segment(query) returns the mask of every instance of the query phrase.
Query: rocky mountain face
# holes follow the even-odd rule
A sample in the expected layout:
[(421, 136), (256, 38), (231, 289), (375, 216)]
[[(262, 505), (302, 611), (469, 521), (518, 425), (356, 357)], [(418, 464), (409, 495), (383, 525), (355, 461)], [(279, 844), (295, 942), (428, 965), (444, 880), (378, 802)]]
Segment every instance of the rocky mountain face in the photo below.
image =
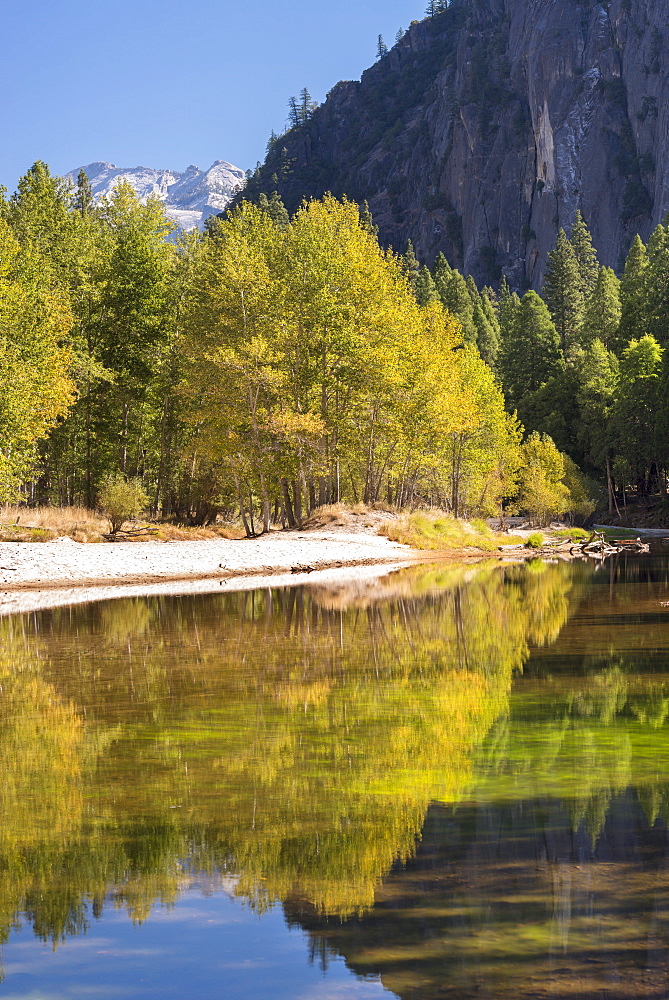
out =
[(402, 251), (410, 237), (421, 260), (429, 262), (442, 250), (451, 263), (483, 282), (496, 282), (504, 272), (516, 288), (538, 287), (559, 226), (568, 228), (579, 207), (592, 232), (601, 263), (618, 269), (636, 231), (645, 238), (669, 209), (669, 4), (664, 0), (454, 0), (445, 12), (412, 25), (403, 38), (356, 82), (339, 82), (311, 117), (271, 142), (266, 160), (249, 183), (248, 197), (278, 189), (290, 211), (305, 197), (331, 193), (369, 202), (383, 242)]
[(242, 170), (224, 161), (218, 160), (207, 170), (201, 170), (193, 164), (182, 173), (145, 167), (121, 168), (109, 163), (98, 161), (72, 171), (67, 176), (75, 185), (80, 168), (84, 170), (90, 182), (96, 201), (110, 194), (118, 182), (125, 179), (143, 200), (153, 194), (165, 202), (167, 214), (177, 222), (182, 229), (202, 228), (207, 217), (221, 213), (245, 184), (245, 175)]

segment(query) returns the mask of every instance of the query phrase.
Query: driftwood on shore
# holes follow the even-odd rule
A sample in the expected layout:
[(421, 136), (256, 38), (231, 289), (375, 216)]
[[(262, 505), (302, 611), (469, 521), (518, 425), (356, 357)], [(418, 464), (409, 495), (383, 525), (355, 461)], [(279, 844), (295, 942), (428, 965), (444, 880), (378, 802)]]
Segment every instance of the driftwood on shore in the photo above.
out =
[[(643, 542), (640, 538), (607, 540), (604, 533), (594, 530), (588, 539), (584, 540), (569, 538), (559, 541), (550, 541), (531, 551), (537, 554), (541, 553), (577, 557), (602, 558), (617, 554), (623, 551), (641, 553), (646, 553), (650, 551), (648, 543)], [(499, 551), (505, 551), (526, 549), (525, 543), (518, 543), (509, 545), (499, 546)]]
[(156, 535), (158, 532), (158, 528), (144, 527), (144, 528), (124, 530), (120, 529), (116, 532), (107, 533), (102, 535), (103, 538), (108, 541), (121, 541), (140, 536)]

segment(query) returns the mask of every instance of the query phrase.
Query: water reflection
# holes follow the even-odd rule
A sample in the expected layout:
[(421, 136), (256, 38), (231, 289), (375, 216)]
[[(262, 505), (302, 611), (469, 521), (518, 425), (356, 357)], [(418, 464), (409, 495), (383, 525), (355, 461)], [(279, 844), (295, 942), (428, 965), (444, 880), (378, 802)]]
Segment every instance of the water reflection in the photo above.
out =
[[(360, 590), (307, 588), (186, 598), (134, 599), (60, 610), (0, 621), (0, 932), (5, 940), (19, 922), (54, 943), (82, 932), (110, 905), (143, 922), (157, 903), (171, 905), (198, 876), (223, 879), (258, 911), (282, 901), (288, 920), (309, 929), (316, 953), (343, 955), (354, 970), (378, 975), (400, 997), (592, 995), (583, 991), (583, 962), (602, 962), (633, 987), (628, 968), (655, 968), (655, 949), (665, 946), (666, 847), (669, 687), (664, 672), (669, 633), (661, 599), (666, 592), (666, 563), (632, 562), (598, 570), (584, 563), (407, 570)], [(639, 911), (634, 933), (623, 934), (624, 915)]]

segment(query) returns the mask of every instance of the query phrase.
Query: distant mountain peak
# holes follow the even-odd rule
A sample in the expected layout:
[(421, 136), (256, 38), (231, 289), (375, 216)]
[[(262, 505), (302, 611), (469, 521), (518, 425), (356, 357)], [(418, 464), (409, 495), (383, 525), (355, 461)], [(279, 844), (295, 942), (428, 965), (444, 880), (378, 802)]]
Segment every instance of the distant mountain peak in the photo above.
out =
[(83, 169), (89, 180), (96, 201), (110, 194), (121, 180), (127, 181), (143, 201), (153, 194), (165, 203), (167, 214), (184, 230), (198, 228), (202, 229), (207, 217), (221, 213), (245, 184), (245, 172), (225, 160), (217, 160), (206, 170), (201, 170), (192, 163), (183, 172), (139, 166), (126, 168), (104, 161), (96, 161), (70, 171), (66, 176), (76, 185), (78, 173)]

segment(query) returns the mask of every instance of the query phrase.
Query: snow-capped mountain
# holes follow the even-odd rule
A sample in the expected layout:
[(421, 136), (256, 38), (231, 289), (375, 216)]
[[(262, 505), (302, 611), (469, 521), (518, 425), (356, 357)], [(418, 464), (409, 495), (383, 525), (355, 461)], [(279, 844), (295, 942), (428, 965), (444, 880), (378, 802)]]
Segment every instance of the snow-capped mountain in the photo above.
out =
[(84, 170), (90, 182), (96, 201), (111, 193), (117, 183), (122, 180), (129, 182), (142, 201), (153, 194), (165, 202), (167, 214), (184, 230), (202, 228), (207, 217), (222, 212), (237, 192), (244, 186), (245, 176), (242, 170), (225, 161), (218, 160), (207, 170), (201, 170), (192, 164), (182, 173), (145, 167), (121, 168), (107, 162), (97, 161), (72, 171), (66, 175), (75, 185), (80, 168)]

